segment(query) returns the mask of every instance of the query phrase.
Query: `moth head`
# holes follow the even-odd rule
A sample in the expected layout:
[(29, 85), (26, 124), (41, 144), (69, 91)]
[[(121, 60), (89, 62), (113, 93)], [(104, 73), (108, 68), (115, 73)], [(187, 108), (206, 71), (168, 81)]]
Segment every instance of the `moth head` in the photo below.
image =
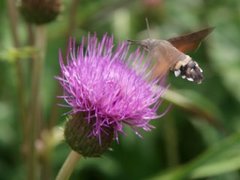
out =
[(199, 66), (197, 62), (190, 60), (192, 61), (190, 61), (186, 64), (185, 65), (181, 65), (179, 69), (175, 69), (174, 72), (175, 76), (179, 76), (180, 75), (183, 79), (187, 79), (187, 80), (195, 82), (199, 84), (202, 82), (203, 78), (203, 72), (201, 68)]
[(130, 45), (138, 45), (144, 49), (144, 50), (149, 51), (151, 50), (156, 46), (157, 40), (152, 39), (148, 38), (150, 39), (138, 40), (127, 40)]

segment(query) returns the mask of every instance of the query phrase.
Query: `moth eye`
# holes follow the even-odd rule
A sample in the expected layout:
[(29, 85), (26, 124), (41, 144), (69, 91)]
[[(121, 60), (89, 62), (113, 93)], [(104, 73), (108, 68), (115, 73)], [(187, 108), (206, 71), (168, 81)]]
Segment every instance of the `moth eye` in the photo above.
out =
[(143, 46), (144, 50), (149, 51), (149, 46), (145, 45)]

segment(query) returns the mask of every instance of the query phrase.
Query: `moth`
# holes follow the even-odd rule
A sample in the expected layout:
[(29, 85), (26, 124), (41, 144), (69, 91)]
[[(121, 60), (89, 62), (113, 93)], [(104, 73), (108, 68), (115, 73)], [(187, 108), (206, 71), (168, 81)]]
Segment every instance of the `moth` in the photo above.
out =
[(152, 74), (153, 78), (158, 78), (166, 75), (169, 71), (173, 71), (176, 77), (180, 76), (184, 79), (195, 82), (199, 84), (203, 81), (203, 70), (199, 67), (198, 63), (185, 53), (197, 49), (203, 39), (207, 36), (212, 32), (214, 28), (209, 27), (199, 31), (165, 40), (155, 39), (150, 38), (142, 40), (128, 40), (129, 43), (138, 45), (142, 47), (149, 52), (149, 56), (155, 62)]

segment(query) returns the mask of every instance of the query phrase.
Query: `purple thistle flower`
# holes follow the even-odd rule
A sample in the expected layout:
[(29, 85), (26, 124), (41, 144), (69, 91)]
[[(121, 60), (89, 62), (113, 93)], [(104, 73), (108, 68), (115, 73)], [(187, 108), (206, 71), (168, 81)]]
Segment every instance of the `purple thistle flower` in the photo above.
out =
[[(57, 78), (64, 89), (64, 95), (62, 97), (72, 109), (70, 114), (84, 113), (85, 121), (92, 124), (92, 128), (90, 136), (98, 137), (101, 141), (101, 134), (106, 133), (104, 129), (109, 127), (113, 129), (115, 138), (118, 139), (118, 132), (123, 133), (123, 124), (129, 125), (137, 134), (139, 128), (149, 132), (153, 127), (148, 123), (153, 119), (159, 118), (156, 112), (160, 104), (160, 98), (166, 89), (165, 85), (156, 80), (150, 80), (151, 72), (150, 60), (145, 60), (144, 56), (139, 49), (132, 53), (128, 57), (128, 52), (129, 48), (127, 43), (120, 43), (114, 49), (113, 38), (105, 35), (99, 43), (96, 35), (92, 36), (89, 35), (87, 39), (83, 39), (79, 46), (76, 45), (74, 40), (70, 40), (68, 49), (67, 64), (63, 64), (63, 58), (60, 51), (59, 55), (61, 70), (61, 76)], [(85, 41), (87, 41), (86, 50), (84, 49)]]

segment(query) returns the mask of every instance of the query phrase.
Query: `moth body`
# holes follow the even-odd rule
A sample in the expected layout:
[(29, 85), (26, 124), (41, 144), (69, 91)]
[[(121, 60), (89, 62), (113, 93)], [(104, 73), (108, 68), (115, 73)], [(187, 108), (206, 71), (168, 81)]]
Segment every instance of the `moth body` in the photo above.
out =
[(169, 41), (165, 40), (146, 39), (144, 40), (136, 41), (132, 41), (132, 40), (129, 42), (139, 45), (145, 49), (149, 54), (151, 59), (156, 62), (154, 72), (153, 70), (154, 76), (153, 74), (154, 78), (164, 76), (169, 70), (174, 72), (174, 73), (176, 77), (180, 76), (184, 79), (198, 83), (201, 83), (203, 79), (202, 69), (199, 67), (197, 62), (193, 61), (191, 57), (187, 55), (180, 51), (172, 45)]

